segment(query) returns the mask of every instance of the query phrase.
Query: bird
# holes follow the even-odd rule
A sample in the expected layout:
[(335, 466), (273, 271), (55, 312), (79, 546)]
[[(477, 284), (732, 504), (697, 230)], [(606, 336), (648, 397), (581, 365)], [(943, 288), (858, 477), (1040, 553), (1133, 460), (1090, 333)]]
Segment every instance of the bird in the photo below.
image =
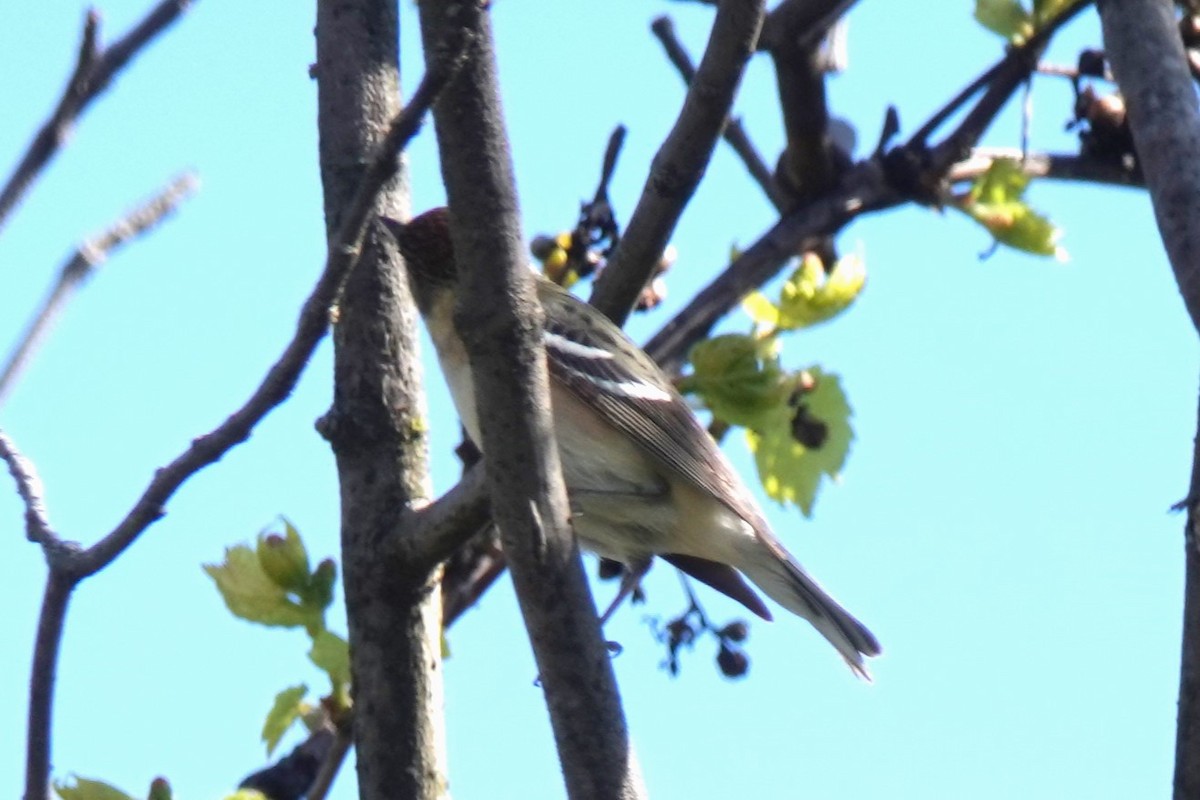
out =
[[(536, 294), (544, 312), (543, 340), (549, 374), (552, 417), (575, 535), (584, 548), (626, 566), (621, 589), (602, 620), (637, 586), (656, 556), (739, 602), (762, 619), (773, 619), (770, 610), (745, 579), (787, 610), (809, 621), (860, 678), (871, 679), (864, 659), (882, 654), (876, 636), (840, 605), (806, 571), (776, 537), (750, 491), (662, 369), (599, 310), (535, 272)], [(475, 445), (482, 445), (468, 355), (453, 320), (459, 274), (450, 233), (450, 211), (439, 206), (404, 223), (384, 216), (380, 221), (395, 238), (405, 263), (414, 300), (427, 328), (461, 422)]]

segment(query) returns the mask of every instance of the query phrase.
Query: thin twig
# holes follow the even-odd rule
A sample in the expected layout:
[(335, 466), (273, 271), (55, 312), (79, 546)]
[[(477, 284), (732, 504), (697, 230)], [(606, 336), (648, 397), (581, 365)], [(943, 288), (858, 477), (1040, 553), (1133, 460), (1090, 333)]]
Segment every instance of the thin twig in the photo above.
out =
[(4, 402), (71, 297), (109, 256), (133, 239), (148, 232), (171, 215), (176, 208), (196, 190), (197, 182), (193, 174), (184, 174), (174, 179), (151, 199), (115, 222), (104, 231), (84, 241), (62, 267), (55, 283), (28, 325), (0, 373), (0, 405)]
[[(1029, 77), (1046, 45), (1058, 30), (1091, 4), (1093, 0), (1077, 0), (1045, 23), (1022, 45), (1011, 48), (1002, 61), (998, 64), (990, 82), (980, 99), (951, 133), (931, 151), (929, 162), (931, 169), (936, 172), (945, 171), (966, 156), (1014, 93)], [(926, 137), (914, 135), (913, 141), (923, 143)]]
[(12, 440), (4, 431), (0, 429), (0, 458), (5, 461), (14, 480), (18, 494), (24, 504), (26, 525), (26, 535), (29, 541), (45, 546), (49, 546), (58, 539), (50, 525), (45, 503), (42, 482), (34, 464), (23, 455)]
[(100, 17), (94, 10), (87, 11), (76, 66), (54, 110), (35, 136), (25, 154), (0, 192), (0, 228), (10, 215), (34, 181), (67, 140), (76, 121), (91, 102), (105, 90), (114, 76), (130, 62), (139, 52), (187, 10), (193, 0), (163, 0), (125, 36), (103, 50), (98, 49)]
[(1107, 161), (1086, 155), (1032, 152), (1024, 156), (1019, 148), (1005, 147), (977, 147), (972, 149), (970, 156), (952, 167), (946, 177), (950, 183), (973, 180), (983, 173), (998, 159), (1007, 159), (1019, 162), (1024, 172), (1032, 177), (1071, 181), (1079, 181), (1137, 188), (1145, 188), (1139, 172), (1114, 161)]
[[(777, 210), (782, 210), (788, 200), (776, 183), (771, 169), (762, 157), (744, 129), (740, 117), (728, 116), (721, 135), (740, 158), (750, 175), (758, 184)], [(695, 76), (695, 68), (687, 51), (676, 35), (673, 23), (669, 17), (663, 16), (652, 22), (651, 30), (661, 43), (669, 59), (680, 74), (686, 85), (690, 86)]]
[(305, 800), (324, 800), (332, 786), (333, 782), (345, 761), (353, 742), (353, 721), (351, 716), (338, 725), (333, 743), (324, 760), (312, 784), (305, 794)]

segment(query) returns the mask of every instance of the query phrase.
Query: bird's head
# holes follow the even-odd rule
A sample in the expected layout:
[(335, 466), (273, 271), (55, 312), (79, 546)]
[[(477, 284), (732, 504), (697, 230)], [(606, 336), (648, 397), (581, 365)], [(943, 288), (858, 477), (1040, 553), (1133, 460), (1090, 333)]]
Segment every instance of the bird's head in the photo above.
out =
[(382, 222), (395, 238), (405, 260), (415, 299), (422, 313), (427, 312), (439, 293), (453, 289), (457, 279), (457, 273), (450, 233), (448, 210), (443, 206), (425, 212), (405, 224), (389, 217), (381, 217)]

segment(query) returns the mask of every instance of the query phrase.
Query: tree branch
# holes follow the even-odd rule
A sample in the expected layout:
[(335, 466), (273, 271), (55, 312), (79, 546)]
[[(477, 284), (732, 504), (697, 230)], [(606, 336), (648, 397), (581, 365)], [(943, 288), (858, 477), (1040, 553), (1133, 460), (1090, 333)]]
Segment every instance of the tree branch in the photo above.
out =
[(652, 162), (651, 171), (635, 209), (619, 243), (596, 282), (590, 301), (620, 325), (633, 307), (705, 171), (729, 113), (746, 64), (755, 47), (764, 12), (764, 0), (720, 0), (705, 55), (688, 90), (680, 116)]
[(706, 336), (713, 326), (750, 291), (772, 277), (797, 253), (809, 249), (825, 237), (833, 234), (862, 213), (891, 207), (901, 202), (904, 197), (887, 183), (880, 165), (873, 159), (856, 164), (843, 178), (835, 189), (803, 205), (780, 220), (747, 249), (712, 282), (702, 290), (645, 345), (645, 351), (669, 373), (678, 371), (682, 366), (692, 345)]
[[(782, 210), (787, 202), (787, 197), (776, 184), (771, 168), (765, 162), (749, 138), (738, 117), (727, 117), (722, 133), (724, 139), (741, 159), (751, 177), (755, 180), (777, 210)], [(670, 17), (662, 16), (652, 22), (651, 30), (661, 43), (669, 59), (689, 88), (695, 76), (695, 68), (687, 51), (676, 35), (674, 25)]]
[(909, 145), (922, 146), (929, 134), (961, 104), (986, 83), (987, 87), (977, 103), (966, 115), (952, 133), (930, 151), (929, 166), (934, 173), (942, 173), (966, 156), (1014, 93), (1029, 77), (1038, 64), (1038, 59), (1053, 35), (1085, 8), (1092, 4), (1092, 0), (1077, 0), (1040, 28), (1025, 42), (1019, 46), (1010, 48), (1004, 58), (949, 103), (912, 137)]
[(765, 18), (758, 47), (759, 51), (770, 51), (791, 46), (814, 46), (830, 27), (850, 10), (857, 0), (783, 0)]
[[(1200, 333), (1200, 110), (1172, 4), (1166, 0), (1143, 0), (1139, 2), (1099, 1), (1105, 48), (1123, 97), (1138, 159), (1155, 211), (1159, 230), (1183, 300), (1194, 326)], [(1200, 451), (1195, 452), (1185, 532), (1186, 554), (1186, 583), (1174, 783), (1174, 797), (1189, 798), (1200, 794), (1200, 574), (1196, 535), (1200, 521)]]
[[(428, 498), (427, 415), (420, 373), (416, 317), (401, 260), (390, 235), (377, 226), (364, 245), (361, 262), (343, 290), (334, 340), (334, 400), (319, 426), (336, 456), (341, 498), (342, 559), (355, 705), (353, 732), (358, 764), (359, 796), (365, 800), (443, 798), (448, 783), (442, 698), (440, 568), (412, 546), (397, 521), (406, 508)], [(320, 161), (327, 229), (333, 248), (337, 232), (355, 219), (363, 225), (381, 216), (405, 218), (410, 210), (405, 174), (398, 173), (394, 150), (385, 167), (378, 162), (364, 172), (364, 161), (387, 139), (384, 128), (399, 99), (398, 7), (394, 0), (318, 0), (316, 32)], [(465, 49), (458, 45), (427, 59), (426, 79), (407, 106), (427, 105), (461, 65)], [(383, 195), (366, 196), (354, 188), (365, 179), (387, 184)]]
[[(396, 117), (364, 176), (337, 235), (331, 238), (325, 270), (303, 306), (292, 340), (247, 402), (215, 430), (194, 440), (190, 448), (158, 472), (126, 518), (94, 546), (82, 551), (77, 544), (43, 536), (40, 542), (50, 567), (35, 646), (29, 710), (30, 728), (27, 744), (26, 800), (44, 800), (49, 794), (50, 737), (52, 689), (62, 628), (71, 591), (80, 581), (106, 567), (163, 513), (163, 506), (185, 480), (247, 438), (255, 425), (290, 394), (328, 325), (329, 310), (357, 257), (375, 197), (386, 178), (397, 170), (396, 148), (402, 147), (416, 134), (421, 118), (446, 80), (453, 74), (453, 64), (428, 73), (407, 107)], [(4, 459), (17, 476), (30, 474), (7, 438)], [(36, 486), (25, 477), (17, 477), (18, 485)]]
[(436, 501), (418, 510), (407, 510), (405, 514), (408, 519), (402, 521), (401, 527), (407, 540), (405, 547), (432, 564), (444, 561), (468, 539), (490, 521), (487, 477), (483, 465), (479, 464), (466, 472), (461, 481)]
[(13, 441), (0, 428), (0, 457), (7, 465), (16, 485), (17, 492), (25, 507), (26, 536), (29, 541), (48, 547), (59, 540), (50, 524), (45, 504), (43, 485), (34, 464), (22, 455)]
[(36, 178), (67, 140), (76, 121), (91, 102), (105, 90), (113, 78), (147, 45), (188, 9), (192, 0), (163, 0), (125, 36), (102, 51), (98, 47), (100, 17), (93, 9), (87, 12), (76, 66), (54, 110), (35, 136), (22, 159), (0, 192), (0, 228), (4, 225), (13, 210)]
[(442, 170), (451, 212), (451, 232), (460, 272), (456, 325), (466, 345), (477, 402), (493, 516), (498, 525), (539, 670), (570, 798), (635, 798), (645, 794), (628, 736), (612, 669), (569, 524), (567, 503), (550, 416), (548, 378), (540, 339), (541, 313), (524, 260), (510, 155), (500, 108), (490, 21), (478, 3), (420, 4), (421, 32), (427, 55), (464, 36), (471, 41), (469, 61), (434, 110)]
[(116, 221), (103, 232), (84, 241), (60, 270), (58, 278), (37, 312), (27, 326), (0, 374), (0, 405), (4, 401), (72, 296), (108, 257), (130, 241), (148, 232), (171, 215), (184, 200), (194, 193), (197, 183), (195, 176), (189, 173), (175, 178), (150, 200)]
[(1051, 153), (1022, 153), (1021, 148), (991, 147), (977, 147), (972, 149), (969, 157), (954, 165), (948, 172), (947, 178), (950, 183), (973, 180), (986, 171), (996, 159), (1006, 159), (1018, 161), (1026, 174), (1036, 178), (1085, 182), (1137, 188), (1146, 188), (1140, 175), (1118, 163), (1103, 160), (1086, 155)]

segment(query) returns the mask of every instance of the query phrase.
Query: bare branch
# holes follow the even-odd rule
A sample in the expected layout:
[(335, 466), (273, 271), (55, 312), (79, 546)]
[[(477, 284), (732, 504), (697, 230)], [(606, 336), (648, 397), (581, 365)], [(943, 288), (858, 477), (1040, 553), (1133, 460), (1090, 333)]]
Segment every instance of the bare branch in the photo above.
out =
[(420, 4), (421, 35), (428, 54), (465, 35), (472, 41), (470, 58), (434, 112), (443, 175), (451, 212), (451, 232), (461, 277), (455, 323), (466, 346), (476, 396), (493, 516), (498, 526), (540, 674), (569, 796), (575, 800), (586, 798), (636, 798), (645, 794), (633, 754), (611, 666), (568, 519), (568, 508), (550, 414), (548, 376), (540, 339), (542, 316), (524, 260), (511, 160), (500, 108), (490, 21), (479, 4)]
[(31, 671), (26, 747), (26, 775), (24, 800), (46, 800), (51, 797), (49, 784), (53, 701), (58, 661), (65, 619), (71, 595), (77, 582), (70, 576), (52, 568), (46, 582), (35, 641)]
[(772, 277), (797, 253), (809, 249), (863, 213), (890, 207), (901, 202), (904, 198), (887, 183), (880, 165), (874, 159), (858, 163), (844, 176), (837, 188), (807, 203), (784, 217), (739, 256), (724, 272), (702, 290), (646, 344), (645, 351), (670, 373), (680, 369), (692, 345), (708, 334), (714, 324), (750, 291)]
[(1029, 77), (1036, 68), (1040, 55), (1055, 33), (1087, 7), (1092, 4), (1092, 0), (1076, 0), (1044, 25), (1022, 45), (1010, 49), (1000, 61), (950, 102), (912, 137), (910, 145), (923, 145), (928, 135), (946, 119), (980, 87), (987, 86), (979, 100), (950, 134), (931, 151), (929, 160), (930, 168), (935, 172), (943, 172), (966, 156), (1014, 93)]
[[(1141, 171), (1150, 194), (1160, 232), (1180, 292), (1194, 326), (1200, 333), (1200, 111), (1173, 4), (1165, 0), (1126, 2), (1100, 1), (1099, 6), (1106, 51), (1123, 97)], [(1174, 783), (1174, 798), (1186, 798), (1200, 795), (1200, 556), (1196, 533), (1200, 525), (1200, 449), (1195, 450), (1185, 531), (1186, 577)]]
[(1020, 162), (1024, 172), (1032, 177), (1105, 184), (1138, 188), (1145, 188), (1139, 173), (1121, 164), (1084, 155), (1048, 153), (1035, 153), (1023, 154), (1020, 148), (988, 147), (977, 147), (972, 150), (969, 157), (953, 166), (946, 176), (951, 183), (973, 180), (987, 170), (996, 159), (1008, 159)]
[(854, 5), (855, 0), (783, 0), (766, 16), (758, 46), (761, 51), (795, 46), (800, 47), (815, 45), (828, 29)]
[[(722, 132), (722, 136), (744, 163), (747, 170), (776, 208), (780, 210), (786, 205), (787, 199), (776, 183), (772, 171), (751, 141), (738, 117), (728, 117)], [(695, 76), (695, 68), (688, 53), (676, 35), (673, 23), (669, 17), (663, 16), (655, 20), (650, 28), (662, 44), (669, 59), (679, 72), (686, 85), (690, 86)]]
[(60, 270), (58, 278), (11, 353), (0, 375), (0, 405), (6, 399), (71, 297), (107, 258), (131, 240), (151, 230), (171, 215), (182, 202), (195, 192), (197, 181), (193, 174), (183, 174), (173, 180), (151, 199), (115, 222), (104, 231), (83, 242)]
[(330, 309), (358, 256), (365, 232), (372, 215), (374, 198), (396, 169), (398, 153), (418, 131), (423, 116), (458, 65), (451, 62), (429, 70), (407, 106), (395, 117), (374, 159), (363, 176), (338, 235), (332, 240), (324, 271), (302, 307), (294, 336), (248, 401), (212, 432), (194, 439), (188, 450), (159, 470), (137, 503), (112, 532), (79, 555), (75, 568), (82, 577), (93, 574), (111, 562), (151, 524), (164, 514), (164, 505), (184, 481), (225, 454), (228, 450), (247, 439), (254, 426), (270, 411), (289, 396), (316, 347), (328, 330)]
[(37, 177), (68, 139), (76, 121), (91, 102), (105, 90), (113, 78), (146, 46), (187, 10), (193, 0), (163, 0), (125, 36), (102, 51), (97, 48), (100, 18), (94, 10), (89, 10), (85, 18), (84, 30), (75, 68), (54, 111), (38, 131), (22, 159), (0, 192), (0, 228), (4, 225), (13, 210)]
[(294, 336), (248, 401), (215, 430), (194, 440), (190, 448), (157, 473), (139, 500), (121, 523), (92, 547), (80, 551), (72, 542), (46, 549), (50, 568), (35, 647), (31, 687), (25, 800), (42, 800), (49, 796), (50, 744), (52, 689), (63, 622), (70, 593), (78, 582), (107, 566), (163, 513), (163, 506), (185, 480), (247, 438), (255, 425), (289, 395), (328, 326), (329, 311), (355, 262), (373, 205), (362, 198), (374, 195), (397, 167), (397, 152), (416, 134), (423, 116), (455, 69), (453, 64), (428, 72), (409, 104), (394, 119), (381, 146), (361, 182), (351, 212), (330, 244), (325, 270), (303, 306)]
[(403, 547), (417, 558), (432, 563), (444, 561), (471, 536), (490, 521), (486, 476), (484, 466), (480, 463), (466, 473), (461, 481), (435, 502), (417, 511), (406, 511), (412, 518), (400, 524), (406, 540)]
[(343, 765), (353, 743), (352, 726), (352, 720), (347, 720), (344, 724), (340, 725), (335, 733), (333, 742), (323, 761), (314, 781), (304, 794), (305, 800), (324, 800), (332, 786), (334, 780)]
[(24, 457), (10, 437), (0, 429), (0, 459), (4, 460), (14, 480), (18, 494), (25, 507), (26, 535), (29, 541), (48, 547), (59, 539), (51, 527), (44, 501), (44, 491), (40, 477), (33, 463)]
[(748, 58), (754, 49), (764, 13), (763, 0), (722, 0), (718, 7), (708, 45), (695, 77), (690, 85), (679, 118), (653, 160), (650, 175), (622, 237), (594, 288), (590, 301), (617, 322), (623, 322), (636, 301), (704, 173), (729, 113)]

